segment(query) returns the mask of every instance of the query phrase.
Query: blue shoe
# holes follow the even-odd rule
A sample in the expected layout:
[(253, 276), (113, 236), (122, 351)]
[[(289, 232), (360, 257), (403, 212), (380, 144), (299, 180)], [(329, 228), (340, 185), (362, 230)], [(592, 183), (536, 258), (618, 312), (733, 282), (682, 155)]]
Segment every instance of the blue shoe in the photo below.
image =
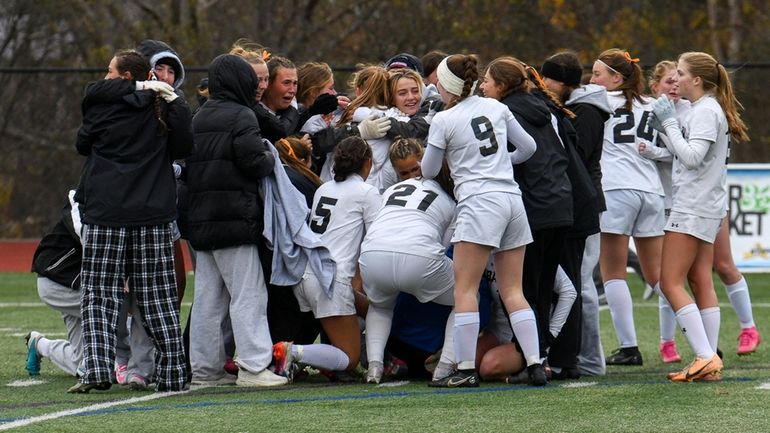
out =
[(25, 336), (27, 348), (27, 358), (25, 368), (28, 372), (30, 376), (38, 376), (40, 373), (40, 368), (42, 356), (39, 355), (36, 346), (39, 339), (44, 337), (43, 335), (36, 331), (32, 331)]

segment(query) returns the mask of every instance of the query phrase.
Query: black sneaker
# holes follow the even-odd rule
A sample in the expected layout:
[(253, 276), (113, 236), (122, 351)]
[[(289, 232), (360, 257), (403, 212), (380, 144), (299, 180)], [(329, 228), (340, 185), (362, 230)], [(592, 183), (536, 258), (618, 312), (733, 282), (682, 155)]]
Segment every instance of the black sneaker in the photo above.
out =
[(637, 346), (632, 347), (618, 349), (611, 355), (606, 358), (606, 365), (632, 365), (639, 366), (643, 365), (643, 361), (641, 353), (639, 351)]
[(528, 385), (538, 387), (547, 385), (547, 378), (544, 366), (538, 363), (539, 364), (533, 364), (527, 367), (526, 370), (528, 378)]
[(79, 382), (68, 389), (67, 393), (82, 393), (86, 394), (93, 390), (105, 391), (110, 389), (112, 385), (112, 382), (85, 383)]
[(468, 369), (470, 370), (459, 370), (443, 378), (431, 381), (428, 385), (432, 387), (452, 388), (459, 387), (479, 387), (479, 378), (477, 372), (474, 370)]
[(552, 372), (552, 380), (565, 380), (578, 379), (581, 377), (581, 373), (577, 367), (567, 367), (561, 369), (558, 373), (555, 371)]

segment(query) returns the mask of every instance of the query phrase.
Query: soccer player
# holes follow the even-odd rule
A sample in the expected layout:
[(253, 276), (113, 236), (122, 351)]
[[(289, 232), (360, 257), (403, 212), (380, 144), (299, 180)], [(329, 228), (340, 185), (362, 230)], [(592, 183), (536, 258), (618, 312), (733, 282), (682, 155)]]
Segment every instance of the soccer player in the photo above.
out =
[[(709, 54), (698, 52), (688, 52), (680, 55), (677, 67), (677, 81), (680, 95), (691, 102), (691, 108), (680, 124), (676, 117), (676, 107), (668, 97), (662, 95), (652, 106), (656, 117), (664, 128), (675, 156), (673, 164), (673, 201), (671, 213), (666, 223), (661, 272), (661, 288), (675, 313), (677, 321), (696, 355), (695, 359), (681, 371), (669, 373), (668, 378), (673, 382), (707, 381), (720, 380), (723, 364), (716, 352), (720, 322), (720, 312), (711, 277), (714, 243), (727, 209), (726, 166), (731, 140), (748, 141), (747, 129), (738, 111), (742, 106), (735, 97), (727, 71)], [(695, 303), (685, 290), (685, 277), (696, 283), (692, 286)]]
[[(511, 325), (523, 351), (531, 374), (531, 385), (546, 385), (545, 370), (540, 362), (535, 315), (523, 295), (521, 280), (525, 246), (532, 240), (519, 188), (514, 179), (512, 163), (517, 164), (532, 156), (536, 147), (534, 140), (520, 126), (506, 106), (494, 100), (473, 95), (479, 75), (476, 56), (454, 55), (442, 60), (437, 69), (439, 91), (448, 108), (436, 114), (430, 128), (422, 169), (424, 177), (433, 178), (438, 174), (445, 154), (455, 186), (454, 194), (458, 202), (456, 230), (451, 240), (454, 244), (455, 298), (455, 321), (453, 327), (454, 355), (458, 370), (444, 377), (434, 376), (430, 386), (445, 387), (476, 387), (479, 382), (475, 361), (476, 342), (479, 332), (479, 318), (477, 297), (478, 285), (491, 252), (493, 253), (499, 288), (510, 317)], [(509, 154), (506, 147), (510, 138), (517, 150)]]

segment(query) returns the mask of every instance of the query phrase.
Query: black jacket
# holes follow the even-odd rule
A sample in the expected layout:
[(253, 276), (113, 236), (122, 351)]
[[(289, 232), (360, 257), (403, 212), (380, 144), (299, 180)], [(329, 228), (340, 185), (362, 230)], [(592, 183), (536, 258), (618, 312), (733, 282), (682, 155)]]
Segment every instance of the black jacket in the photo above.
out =
[(74, 225), (79, 225), (80, 214), (76, 206), (75, 215), (77, 223), (73, 222), (72, 206), (69, 201), (61, 213), (61, 218), (49, 233), (42, 238), (34, 254), (32, 264), (32, 271), (57, 283), (78, 291), (80, 287), (80, 276), (82, 261), (82, 247)]
[(261, 104), (256, 102), (251, 105), (257, 118), (260, 128), (260, 132), (262, 137), (269, 140), (271, 143), (275, 143), (279, 140), (295, 134), (300, 126), (299, 121), (299, 114), (297, 109), (291, 106), (286, 109), (274, 114)]
[[(157, 99), (153, 91), (134, 91), (135, 82), (117, 79), (99, 81), (88, 86), (83, 101), (83, 123), (78, 131), (76, 148), (79, 153), (88, 157), (84, 167), (76, 200), (82, 205), (84, 223), (116, 227), (125, 227), (168, 223), (176, 218), (176, 186), (172, 165), (173, 160), (187, 155), (192, 150), (191, 111), (182, 97), (169, 104)], [(155, 109), (159, 109), (168, 127), (165, 131), (161, 126)]]
[(600, 161), (603, 143), (604, 125), (610, 115), (595, 106), (587, 103), (578, 103), (566, 106), (577, 116), (572, 121), (574, 127), (577, 133), (577, 146), (578, 152), (587, 168), (597, 192), (598, 210), (600, 212), (607, 210), (601, 183), (602, 175)]
[(566, 173), (569, 163), (567, 154), (551, 124), (551, 112), (545, 102), (537, 95), (530, 93), (517, 93), (505, 97), (501, 102), (507, 106), (524, 129), (536, 142), (537, 150), (527, 161), (514, 167), (514, 177), (522, 192), (522, 196), (531, 230), (539, 230), (558, 227), (571, 226), (573, 222), (572, 197), (571, 185)]
[(259, 180), (273, 171), (275, 160), (260, 136), (259, 124), (251, 107), (257, 87), (257, 78), (249, 64), (240, 57), (232, 55), (222, 55), (213, 60), (209, 68), (209, 83), (210, 99), (202, 106), (193, 119), (195, 150), (186, 161), (187, 181), (180, 198), (180, 231), (196, 250), (211, 250), (246, 244), (260, 243), (263, 227), (263, 199), (260, 195)]

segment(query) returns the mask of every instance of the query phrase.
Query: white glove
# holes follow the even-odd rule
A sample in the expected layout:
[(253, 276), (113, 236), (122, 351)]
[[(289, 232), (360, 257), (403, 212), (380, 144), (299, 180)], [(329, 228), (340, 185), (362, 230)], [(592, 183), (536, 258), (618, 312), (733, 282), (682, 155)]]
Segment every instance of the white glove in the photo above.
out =
[(166, 83), (161, 81), (154, 80), (150, 81), (137, 81), (136, 84), (137, 90), (152, 90), (161, 96), (165, 101), (169, 103), (176, 99), (178, 96), (174, 91), (173, 87)]
[(365, 140), (383, 138), (391, 127), (390, 117), (379, 117), (375, 114), (359, 123), (358, 128), (360, 137)]
[(652, 109), (655, 116), (661, 124), (665, 126), (666, 121), (670, 119), (676, 120), (676, 109), (674, 103), (666, 96), (662, 94), (652, 105)]

